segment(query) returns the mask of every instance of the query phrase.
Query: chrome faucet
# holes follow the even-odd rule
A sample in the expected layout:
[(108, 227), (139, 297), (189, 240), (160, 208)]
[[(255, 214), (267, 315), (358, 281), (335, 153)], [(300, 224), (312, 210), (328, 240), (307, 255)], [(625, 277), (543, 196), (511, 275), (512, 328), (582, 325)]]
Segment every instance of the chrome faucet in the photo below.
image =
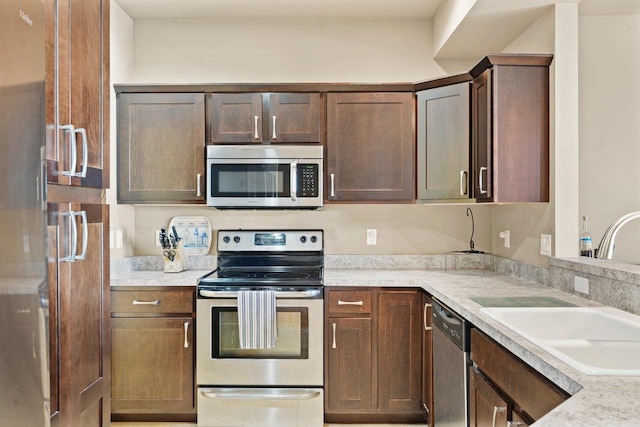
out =
[(596, 258), (611, 259), (613, 254), (615, 237), (621, 227), (632, 220), (640, 218), (640, 211), (636, 211), (624, 215), (614, 221), (606, 230), (595, 254)]

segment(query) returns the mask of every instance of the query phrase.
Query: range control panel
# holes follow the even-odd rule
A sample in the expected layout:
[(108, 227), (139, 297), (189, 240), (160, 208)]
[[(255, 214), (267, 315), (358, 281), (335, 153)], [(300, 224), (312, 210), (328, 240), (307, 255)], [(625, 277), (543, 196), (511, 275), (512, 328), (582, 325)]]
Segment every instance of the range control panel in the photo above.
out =
[(266, 252), (280, 251), (284, 252), (297, 251), (310, 251), (317, 252), (323, 250), (323, 230), (218, 230), (217, 248), (219, 252), (230, 251), (243, 251)]

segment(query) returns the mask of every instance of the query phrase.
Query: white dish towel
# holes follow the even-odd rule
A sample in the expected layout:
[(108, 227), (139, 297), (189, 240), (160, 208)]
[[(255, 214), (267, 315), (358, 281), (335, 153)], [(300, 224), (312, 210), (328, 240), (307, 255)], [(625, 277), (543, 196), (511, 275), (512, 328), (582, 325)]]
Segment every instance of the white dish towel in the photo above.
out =
[(276, 344), (277, 336), (276, 303), (275, 291), (271, 290), (241, 290), (237, 292), (238, 308), (238, 318), (240, 349), (265, 349), (274, 348)]

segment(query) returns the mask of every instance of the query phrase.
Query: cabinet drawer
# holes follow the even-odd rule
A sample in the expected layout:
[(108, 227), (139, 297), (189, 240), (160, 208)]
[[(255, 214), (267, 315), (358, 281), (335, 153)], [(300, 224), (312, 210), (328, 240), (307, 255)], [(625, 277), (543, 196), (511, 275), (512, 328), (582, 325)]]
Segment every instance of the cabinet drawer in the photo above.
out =
[(372, 309), (372, 290), (332, 290), (329, 291), (328, 309), (330, 314), (351, 313), (371, 313)]
[(472, 328), (471, 335), (471, 358), (477, 365), (480, 371), (484, 374), (519, 406), (523, 412), (532, 417), (534, 421), (540, 418), (568, 398), (567, 394), (512, 354), (488, 337)]
[(111, 292), (111, 312), (116, 313), (192, 313), (194, 309), (194, 292), (189, 288), (184, 290), (140, 290), (142, 291), (131, 290), (123, 291), (119, 290)]

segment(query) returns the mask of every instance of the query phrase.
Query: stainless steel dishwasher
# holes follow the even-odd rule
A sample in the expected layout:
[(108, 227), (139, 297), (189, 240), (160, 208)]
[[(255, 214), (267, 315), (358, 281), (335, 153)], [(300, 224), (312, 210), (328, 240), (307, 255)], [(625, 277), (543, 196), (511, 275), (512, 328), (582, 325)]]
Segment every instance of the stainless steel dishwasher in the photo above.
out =
[(468, 371), (470, 363), (469, 346), (469, 329), (468, 322), (443, 304), (434, 299), (433, 304), (433, 335), (434, 419), (435, 427), (468, 427), (468, 406), (467, 402), (468, 386)]

